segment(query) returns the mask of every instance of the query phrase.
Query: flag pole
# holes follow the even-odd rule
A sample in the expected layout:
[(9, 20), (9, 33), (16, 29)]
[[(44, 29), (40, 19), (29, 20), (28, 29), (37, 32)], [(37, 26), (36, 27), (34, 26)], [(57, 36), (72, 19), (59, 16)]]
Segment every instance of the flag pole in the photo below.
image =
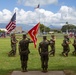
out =
[[(40, 11), (39, 13), (39, 27), (40, 25)], [(39, 4), (39, 11), (40, 9), (40, 0), (38, 6)], [(40, 34), (40, 26), (39, 28), (39, 36)]]
[[(36, 9), (40, 9), (40, 0), (39, 3), (37, 6), (37, 7), (34, 8)], [(38, 13), (39, 17), (38, 15), (39, 25), (40, 23), (40, 12)], [(39, 36), (40, 34), (40, 26), (39, 28)]]
[[(40, 25), (40, 11), (39, 13), (39, 27)], [(39, 34), (38, 35), (40, 36), (40, 26), (38, 32)], [(40, 1), (39, 3), (39, 11), (40, 9)]]

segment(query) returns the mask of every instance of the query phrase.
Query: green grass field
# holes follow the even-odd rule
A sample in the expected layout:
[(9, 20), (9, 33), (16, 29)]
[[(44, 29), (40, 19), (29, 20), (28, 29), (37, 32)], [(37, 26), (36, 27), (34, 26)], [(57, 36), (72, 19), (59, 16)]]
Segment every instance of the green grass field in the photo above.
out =
[[(61, 34), (56, 34), (56, 53), (55, 57), (49, 57), (48, 70), (72, 70), (76, 71), (76, 56), (74, 56), (73, 57), (72, 52), (74, 49), (71, 43), (70, 46), (70, 52), (68, 57), (64, 57), (60, 55), (62, 51), (62, 47), (61, 44), (63, 40), (63, 35)], [(8, 53), (11, 49), (10, 44), (10, 38), (0, 38), (0, 75), (9, 75), (12, 71), (17, 70), (21, 70), (21, 65), (19, 55), (18, 50), (17, 48), (17, 53), (15, 57), (8, 57)], [(29, 56), (28, 65), (28, 70), (41, 70), (41, 64), (40, 57), (38, 53), (38, 49), (37, 51), (38, 45), (38, 44), (42, 39), (42, 37), (38, 37), (37, 47), (35, 50), (33, 43), (32, 45), (31, 43), (29, 47), (30, 49), (31, 54), (30, 52)], [(48, 39), (50, 39), (50, 35), (48, 35)], [(73, 38), (71, 40), (73, 43)]]

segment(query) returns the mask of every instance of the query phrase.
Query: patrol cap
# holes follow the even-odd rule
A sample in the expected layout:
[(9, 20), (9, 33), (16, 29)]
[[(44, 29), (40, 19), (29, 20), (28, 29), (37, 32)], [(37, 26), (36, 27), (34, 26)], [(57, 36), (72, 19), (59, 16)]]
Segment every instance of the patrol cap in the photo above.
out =
[(12, 33), (11, 36), (15, 35), (15, 33)]
[(51, 35), (51, 37), (55, 37), (55, 35)]
[(76, 37), (76, 34), (74, 34), (74, 37)]
[(69, 36), (67, 34), (63, 36), (66, 38)]
[(22, 34), (24, 35), (22, 36), (26, 38), (26, 34)]
[(46, 39), (48, 37), (45, 35), (44, 34), (43, 39)]

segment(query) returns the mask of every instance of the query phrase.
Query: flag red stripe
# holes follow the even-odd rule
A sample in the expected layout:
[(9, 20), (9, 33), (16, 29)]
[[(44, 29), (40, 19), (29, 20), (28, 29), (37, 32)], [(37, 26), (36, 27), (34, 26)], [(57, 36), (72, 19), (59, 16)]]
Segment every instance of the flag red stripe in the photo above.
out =
[(7, 31), (11, 25), (12, 22), (10, 22), (6, 27)]
[(12, 22), (10, 22), (8, 27), (5, 29), (9, 30), (11, 28), (12, 24)]
[(13, 26), (12, 24), (16, 25), (15, 22), (10, 22), (6, 28), (8, 31), (12, 25)]
[(15, 12), (7, 26), (6, 27), (6, 28), (8, 32), (6, 33), (10, 33), (16, 26), (16, 14)]
[(11, 27), (16, 27), (16, 25), (12, 23), (9, 25), (9, 28), (7, 29), (8, 31), (12, 28)]

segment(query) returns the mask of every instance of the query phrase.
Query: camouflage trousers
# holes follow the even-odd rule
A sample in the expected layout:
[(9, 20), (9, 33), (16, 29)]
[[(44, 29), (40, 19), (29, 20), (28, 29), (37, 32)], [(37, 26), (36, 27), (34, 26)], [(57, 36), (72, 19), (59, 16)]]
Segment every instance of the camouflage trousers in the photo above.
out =
[(41, 54), (41, 66), (44, 71), (44, 69), (47, 70), (48, 66), (48, 59), (49, 61), (48, 53), (46, 54)]
[(22, 70), (25, 71), (27, 70), (27, 66), (28, 58), (28, 54), (23, 54), (25, 55), (21, 54), (20, 54), (21, 66)]
[(49, 55), (51, 55), (55, 56), (55, 46), (51, 46), (51, 51), (50, 49)]
[(8, 53), (8, 56), (12, 56), (16, 55), (16, 45), (11, 45), (12, 50)]
[(74, 46), (74, 51), (72, 52), (74, 56), (75, 54), (76, 56), (76, 46)]
[(68, 54), (70, 51), (70, 49), (68, 45), (67, 47), (63, 47), (63, 50), (62, 55), (64, 56), (68, 56)]

